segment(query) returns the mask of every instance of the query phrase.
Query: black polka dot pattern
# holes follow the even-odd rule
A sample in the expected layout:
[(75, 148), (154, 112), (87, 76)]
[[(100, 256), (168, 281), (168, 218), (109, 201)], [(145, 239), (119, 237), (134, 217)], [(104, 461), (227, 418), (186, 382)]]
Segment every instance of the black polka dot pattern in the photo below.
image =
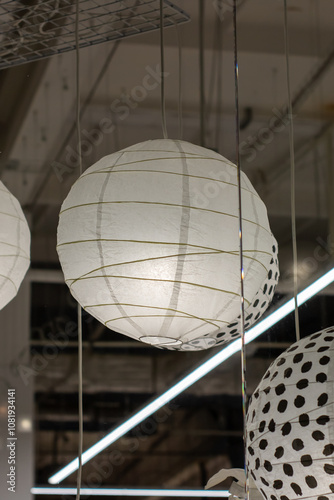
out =
[(296, 500), (302, 497), (311, 500), (334, 500), (334, 328), (329, 328), (305, 338), (294, 344), (277, 358), (268, 369), (250, 401), (247, 418), (247, 426), (248, 440), (251, 435), (253, 454), (247, 456), (249, 471), (256, 471), (255, 485), (263, 492), (263, 496), (268, 499), (274, 497), (278, 500)]
[(266, 460), (264, 463), (264, 467), (267, 471), (271, 472), (272, 470), (272, 466), (270, 462)]
[(325, 446), (323, 451), (323, 455), (328, 456), (333, 455), (334, 453), (334, 444), (330, 443), (332, 444), (329, 444)]
[(317, 487), (317, 481), (315, 477), (313, 476), (306, 476), (305, 479), (306, 482), (309, 487), (313, 489)]
[(298, 419), (299, 423), (302, 427), (304, 427), (308, 426), (310, 422), (310, 418), (308, 414), (301, 414)]
[(298, 389), (301, 390), (302, 390), (308, 387), (309, 383), (307, 379), (302, 379), (296, 384)]
[(291, 485), (290, 485), (295, 494), (299, 496), (303, 495), (302, 489), (301, 489), (299, 485), (295, 483), (291, 483)]
[(304, 467), (308, 467), (312, 465), (313, 461), (312, 457), (309, 455), (303, 455), (301, 458), (301, 463)]
[[(272, 235), (273, 241), (272, 251), (273, 253), (273, 257), (270, 263), (267, 277), (260, 288), (251, 304), (245, 308), (245, 330), (249, 329), (262, 315), (269, 305), (273, 298), (275, 289), (278, 282), (279, 275), (278, 260), (277, 254), (278, 252), (278, 247), (275, 239)], [(223, 345), (241, 336), (240, 325), (240, 315), (238, 317), (216, 334), (216, 345)]]
[(282, 480), (275, 480), (273, 484), (274, 489), (280, 489), (283, 487), (283, 483)]
[(288, 476), (293, 476), (294, 474), (293, 467), (289, 464), (284, 464), (283, 467), (284, 474)]
[(292, 427), (291, 423), (289, 422), (288, 422), (284, 424), (282, 428), (282, 435), (285, 436), (289, 434), (290, 434)]
[(327, 462), (324, 466), (324, 470), (327, 474), (332, 475), (334, 475), (334, 465), (330, 464), (327, 464)]

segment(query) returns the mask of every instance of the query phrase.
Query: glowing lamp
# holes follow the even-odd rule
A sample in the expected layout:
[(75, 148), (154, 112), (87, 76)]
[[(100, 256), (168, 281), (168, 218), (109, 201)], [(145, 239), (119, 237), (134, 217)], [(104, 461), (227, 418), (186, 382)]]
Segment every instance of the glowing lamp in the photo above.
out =
[(6, 306), (16, 295), (23, 279), (30, 265), (30, 233), (28, 225), (21, 207), (18, 201), (0, 181), (0, 309)]
[[(239, 335), (238, 317), (240, 312), (240, 275), (237, 168), (231, 162), (213, 151), (185, 142), (164, 139), (144, 142), (105, 157), (85, 171), (73, 186), (61, 208), (58, 230), (58, 242), (57, 249), (67, 285), (81, 306), (110, 329), (158, 347), (179, 350), (198, 350), (227, 342)], [(271, 300), (278, 277), (277, 245), (270, 231), (266, 208), (246, 176), (242, 173), (243, 236), (246, 324), (247, 328), (261, 316)]]

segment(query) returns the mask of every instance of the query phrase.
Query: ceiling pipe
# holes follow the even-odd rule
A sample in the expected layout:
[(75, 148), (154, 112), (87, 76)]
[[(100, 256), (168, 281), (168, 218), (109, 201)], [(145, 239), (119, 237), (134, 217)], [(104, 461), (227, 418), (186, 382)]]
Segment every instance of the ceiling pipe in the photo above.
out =
[(1, 117), (0, 122), (0, 175), (6, 167), (6, 160), (10, 159), (10, 154), (19, 130), (28, 112), (36, 92), (46, 70), (48, 64), (48, 60), (42, 60), (33, 62), (23, 65), (0, 70), (0, 87), (1, 91), (0, 98)]
[[(301, 147), (297, 147), (295, 153), (296, 165), (297, 169), (303, 157), (310, 153), (317, 145), (321, 141), (331, 132), (334, 126), (334, 121), (328, 121), (323, 125), (318, 133), (312, 138), (307, 141), (307, 143), (302, 143)], [(268, 168), (269, 174), (267, 177), (268, 186), (276, 186), (288, 172), (290, 165), (290, 155), (283, 160), (280, 160), (276, 163)]]
[[(292, 107), (294, 111), (300, 107), (314, 87), (319, 81), (323, 76), (326, 71), (327, 71), (334, 60), (334, 47), (329, 53), (320, 63), (316, 64), (314, 70), (310, 72), (310, 76), (305, 83), (295, 95), (292, 100)], [(282, 120), (288, 116), (288, 107), (283, 115)]]
[[(292, 99), (292, 108), (294, 113), (298, 110), (305, 101), (313, 89), (319, 82), (334, 61), (334, 47), (325, 58), (312, 69), (306, 81), (294, 95)], [(286, 104), (283, 108), (282, 114), (279, 119), (280, 122), (285, 122), (285, 120), (289, 120), (289, 112), (288, 107)], [(256, 137), (253, 141), (249, 141), (248, 146), (251, 147), (256, 143), (257, 139)], [(333, 123), (330, 122), (325, 124), (324, 128), (326, 129)], [(282, 164), (280, 162), (280, 167)]]

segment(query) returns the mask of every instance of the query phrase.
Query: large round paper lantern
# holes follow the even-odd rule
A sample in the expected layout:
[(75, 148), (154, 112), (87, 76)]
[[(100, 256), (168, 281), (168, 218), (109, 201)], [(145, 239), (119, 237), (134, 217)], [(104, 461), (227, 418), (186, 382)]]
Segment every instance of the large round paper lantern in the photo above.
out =
[[(73, 295), (83, 308), (111, 329), (152, 345), (173, 349), (189, 350), (204, 349), (230, 340), (239, 335), (238, 320), (240, 309), (240, 278), (237, 169), (233, 164), (215, 152), (182, 141), (166, 140), (152, 140), (135, 145), (103, 158), (82, 174), (63, 203), (60, 214), (57, 249), (66, 281)], [(243, 230), (246, 322), (248, 326), (259, 318), (271, 299), (278, 276), (277, 245), (271, 233), (265, 207), (246, 176), (242, 174)]]
[(250, 401), (247, 418), (248, 463), (251, 475), (265, 499), (276, 500), (312, 499), (319, 500), (332, 500), (334, 496), (334, 328), (328, 328), (295, 343), (275, 360), (267, 371), (253, 395)]
[(28, 225), (18, 200), (11, 194), (0, 180), (0, 310), (16, 296), (21, 283), (30, 265), (30, 233)]

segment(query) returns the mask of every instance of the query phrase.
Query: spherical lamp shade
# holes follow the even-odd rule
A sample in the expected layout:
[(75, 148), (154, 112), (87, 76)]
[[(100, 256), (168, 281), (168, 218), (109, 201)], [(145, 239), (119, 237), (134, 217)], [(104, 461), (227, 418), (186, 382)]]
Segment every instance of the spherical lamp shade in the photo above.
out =
[[(65, 279), (73, 295), (83, 308), (111, 329), (150, 344), (171, 349), (191, 350), (202, 349), (228, 341), (239, 335), (238, 320), (240, 309), (240, 280), (237, 169), (233, 164), (215, 152), (182, 141), (166, 140), (153, 140), (135, 145), (103, 158), (83, 173), (74, 185), (62, 206), (59, 219), (57, 248)], [(278, 276), (276, 243), (270, 231), (265, 207), (246, 176), (242, 175), (243, 233), (245, 281), (245, 302), (249, 325), (261, 315), (270, 301)]]
[(30, 265), (30, 233), (28, 225), (18, 200), (11, 194), (0, 180), (0, 310), (16, 296), (21, 283)]
[(334, 328), (329, 328), (305, 338), (294, 344), (276, 359), (268, 369), (250, 401), (247, 418), (247, 438), (249, 471), (264, 498), (269, 500), (292, 500), (300, 498), (319, 500), (333, 500), (334, 494)]

